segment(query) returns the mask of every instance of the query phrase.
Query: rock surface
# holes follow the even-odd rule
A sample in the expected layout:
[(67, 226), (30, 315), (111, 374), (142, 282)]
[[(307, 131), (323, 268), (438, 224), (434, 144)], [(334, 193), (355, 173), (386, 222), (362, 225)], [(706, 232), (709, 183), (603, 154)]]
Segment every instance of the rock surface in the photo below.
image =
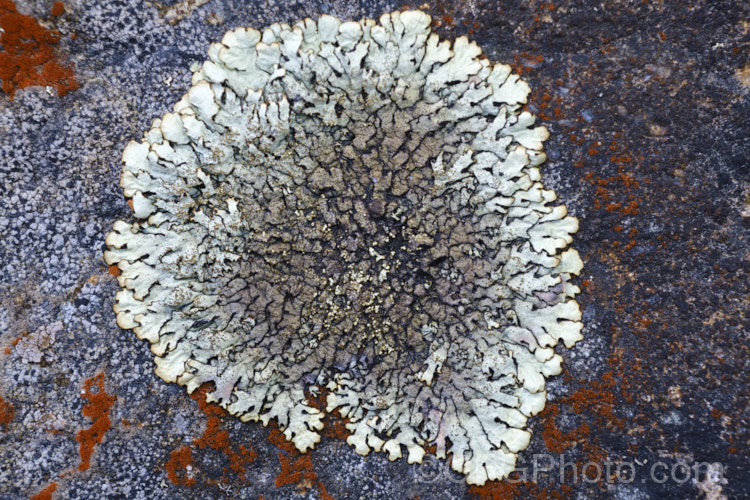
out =
[(208, 46), (232, 28), (287, 22), (326, 13), (342, 18), (375, 17), (403, 6), (392, 2), (210, 2), (200, 0), (148, 4), (127, 0), (113, 3), (18, 1), (17, 12), (60, 34), (54, 45), (55, 68), (72, 68), (76, 80), (55, 85), (54, 74), (45, 74), (47, 87), (17, 85), (12, 94), (0, 94), (0, 409), (0, 498), (27, 498), (42, 492), (63, 498), (484, 498), (582, 496), (597, 498), (739, 498), (748, 495), (748, 294), (750, 195), (750, 59), (750, 9), (744, 1), (641, 3), (621, 1), (589, 2), (437, 2), (419, 6), (434, 17), (434, 30), (446, 39), (468, 34), (492, 60), (511, 64), (534, 89), (527, 107), (550, 131), (542, 180), (581, 222), (575, 245), (585, 262), (579, 299), (584, 314), (584, 339), (569, 351), (562, 349), (564, 375), (548, 381), (548, 408), (531, 422), (532, 438), (514, 481), (467, 488), (463, 477), (429, 455), (419, 467), (378, 454), (360, 458), (344, 441), (343, 421), (332, 415), (314, 451), (301, 456), (274, 427), (244, 424), (205, 401), (205, 389), (190, 395), (155, 376), (149, 346), (116, 326), (112, 306), (118, 286), (102, 258), (103, 239), (115, 220), (131, 217), (118, 185), (122, 149), (189, 89), (191, 64), (204, 61)]

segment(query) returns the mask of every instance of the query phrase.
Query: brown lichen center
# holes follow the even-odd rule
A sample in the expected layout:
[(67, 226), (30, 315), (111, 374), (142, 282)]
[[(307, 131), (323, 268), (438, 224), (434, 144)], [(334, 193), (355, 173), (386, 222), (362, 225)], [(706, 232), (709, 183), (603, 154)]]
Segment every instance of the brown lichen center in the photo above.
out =
[[(249, 292), (243, 299), (255, 302), (256, 323), (270, 323), (275, 333), (287, 339), (286, 352), (304, 359), (313, 349), (320, 353), (324, 368), (358, 362), (370, 367), (396, 351), (412, 360), (416, 371), (427, 356), (431, 339), (423, 336), (424, 325), (441, 325), (441, 330), (465, 331), (465, 315), (473, 310), (466, 283), (489, 271), (477, 219), (458, 209), (461, 192), (437, 192), (432, 164), (439, 151), (428, 157), (411, 155), (427, 139), (402, 127), (371, 127), (368, 141), (357, 140), (347, 129), (332, 129), (310, 118), (308, 127), (318, 132), (304, 135), (297, 130), (297, 151), (290, 154), (294, 162), (305, 162), (307, 153), (317, 166), (306, 184), (294, 185), (269, 177), (263, 194), (266, 204), (247, 202), (239, 207), (249, 226), (246, 251), (252, 257), (242, 276), (248, 283), (268, 284), (263, 293)], [(258, 308), (261, 296), (280, 299)], [(404, 109), (404, 117), (415, 110)], [(477, 313), (475, 321), (485, 321)]]

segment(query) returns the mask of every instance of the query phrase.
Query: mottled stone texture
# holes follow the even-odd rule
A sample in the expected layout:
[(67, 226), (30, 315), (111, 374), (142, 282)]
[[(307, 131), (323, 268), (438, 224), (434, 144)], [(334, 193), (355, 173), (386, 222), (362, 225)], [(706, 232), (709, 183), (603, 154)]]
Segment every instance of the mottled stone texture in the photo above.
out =
[[(578, 298), (585, 319), (584, 339), (569, 351), (562, 349), (564, 375), (547, 380), (548, 407), (531, 422), (531, 443), (519, 456), (519, 482), (467, 487), (464, 478), (428, 454), (418, 466), (377, 453), (361, 458), (344, 440), (347, 430), (336, 415), (327, 418), (321, 441), (308, 455), (296, 455), (276, 428), (245, 425), (213, 405), (198, 406), (181, 388), (155, 377), (150, 349), (116, 326), (111, 310), (118, 285), (102, 261), (102, 235), (131, 215), (118, 185), (121, 151), (191, 87), (188, 65), (204, 61), (209, 44), (233, 28), (288, 22), (323, 13), (349, 19), (372, 18), (400, 7), (393, 2), (299, 2), (244, 4), (237, 2), (171, 2), (150, 6), (137, 2), (66, 2), (61, 16), (50, 15), (51, 2), (17, 2), (18, 11), (61, 33), (58, 58), (73, 65), (79, 88), (58, 99), (55, 89), (29, 87), (0, 98), (0, 341), (0, 447), (2, 495), (24, 499), (45, 489), (66, 498), (168, 498), (198, 496), (216, 498), (483, 498), (584, 496), (596, 498), (741, 498), (748, 495), (747, 345), (748, 194), (748, 8), (745, 2), (598, 2), (595, 10), (590, 2), (437, 2), (423, 7), (437, 22), (434, 31), (447, 40), (466, 34), (480, 45), (490, 60), (510, 63), (534, 91), (527, 106), (549, 130), (542, 180), (581, 222), (575, 245), (587, 266), (576, 283), (585, 291)], [(84, 471), (77, 437), (92, 428), (102, 433)], [(616, 481), (616, 462), (632, 464), (636, 479)], [(91, 405), (114, 395), (113, 405)]]

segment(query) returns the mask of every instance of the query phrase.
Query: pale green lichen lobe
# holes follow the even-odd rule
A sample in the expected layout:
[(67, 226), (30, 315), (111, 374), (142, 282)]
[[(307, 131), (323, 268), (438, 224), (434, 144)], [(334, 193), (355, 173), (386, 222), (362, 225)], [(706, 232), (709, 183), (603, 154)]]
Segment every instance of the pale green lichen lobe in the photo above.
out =
[(386, 14), (377, 21), (342, 22), (330, 16), (289, 25), (274, 24), (261, 32), (248, 28), (231, 31), (209, 49), (209, 59), (194, 74), (190, 91), (145, 134), (144, 140), (126, 146), (121, 184), (132, 204), (137, 223), (117, 222), (107, 239), (106, 261), (122, 270), (115, 308), (119, 325), (150, 341), (160, 378), (194, 389), (211, 381), (216, 389), (207, 396), (246, 422), (277, 420), (286, 437), (304, 452), (319, 442), (323, 413), (307, 404), (306, 395), (327, 388), (327, 413), (337, 409), (348, 419), (349, 441), (361, 455), (375, 449), (415, 464), (434, 445), (439, 459), (452, 453), (452, 467), (474, 485), (505, 477), (515, 468), (517, 454), (530, 443), (526, 422), (545, 405), (545, 378), (560, 373), (561, 357), (553, 351), (560, 340), (569, 348), (581, 338), (581, 315), (574, 297), (580, 290), (568, 281), (583, 267), (576, 251), (568, 248), (578, 224), (541, 184), (542, 144), (549, 134), (522, 107), (530, 90), (506, 65), (487, 62), (478, 46), (463, 36), (451, 43), (430, 32), (430, 16), (418, 11)]

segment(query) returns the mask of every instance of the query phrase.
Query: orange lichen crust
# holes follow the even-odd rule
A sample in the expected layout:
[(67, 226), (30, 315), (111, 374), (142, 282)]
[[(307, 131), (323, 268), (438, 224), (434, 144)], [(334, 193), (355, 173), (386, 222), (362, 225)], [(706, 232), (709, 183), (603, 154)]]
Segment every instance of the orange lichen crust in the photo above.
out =
[(13, 347), (14, 347), (25, 337), (30, 333), (28, 332), (23, 332), (23, 333), (11, 341), (9, 346), (5, 347), (4, 352), (6, 355), (10, 355), (12, 353)]
[(281, 470), (277, 476), (275, 482), (277, 488), (289, 485), (298, 485), (300, 489), (305, 490), (309, 489), (313, 487), (317, 488), (320, 494), (320, 498), (324, 500), (334, 500), (327, 492), (325, 487), (318, 478), (316, 473), (313, 468), (312, 459), (310, 454), (301, 454), (292, 443), (287, 440), (277, 426), (272, 424), (269, 436), (269, 441), (279, 449), (278, 454)]
[(58, 17), (64, 14), (65, 10), (65, 7), (63, 3), (64, 2), (58, 1), (53, 4), (51, 11), (51, 15)]
[(52, 494), (56, 491), (58, 484), (53, 482), (49, 485), (46, 488), (30, 498), (30, 500), (52, 500)]
[(1, 396), (0, 399), (0, 430), (4, 433), (7, 429), (7, 427), (13, 419), (15, 415), (15, 409), (11, 404), (6, 402)]
[[(541, 415), (541, 434), (547, 453), (561, 455), (578, 450), (580, 459), (574, 461), (574, 468), (565, 468), (563, 482), (558, 482), (559, 472), (549, 474), (550, 483), (542, 486), (517, 473), (512, 474), (505, 482), (490, 482), (481, 487), (473, 486), (468, 489), (473, 498), (492, 499), (519, 498), (570, 498), (577, 479), (586, 476), (586, 463), (604, 464), (611, 460), (607, 450), (606, 433), (610, 432), (614, 435), (622, 434), (625, 429), (635, 427), (638, 423), (627, 421), (616, 414), (616, 408), (624, 403), (629, 405), (634, 402), (633, 375), (629, 375), (619, 354), (613, 354), (608, 358), (609, 371), (593, 380), (579, 380), (577, 384), (579, 388), (569, 394), (549, 403)], [(572, 430), (564, 431), (556, 424), (559, 415), (576, 415), (587, 418)], [(615, 480), (602, 474), (597, 482), (604, 486)], [(641, 366), (637, 360), (629, 363), (630, 369), (637, 372)]]
[(194, 466), (191, 448), (186, 445), (171, 452), (169, 461), (164, 465), (167, 471), (168, 477), (173, 484), (191, 487), (196, 483), (193, 470)]
[[(174, 485), (188, 486), (227, 484), (233, 480), (246, 481), (246, 467), (258, 456), (252, 449), (241, 444), (233, 443), (228, 431), (222, 428), (222, 421), (228, 414), (224, 409), (215, 404), (206, 402), (206, 394), (214, 390), (213, 384), (204, 384), (190, 395), (207, 417), (206, 427), (201, 437), (171, 452), (169, 460), (164, 464), (169, 479)], [(281, 469), (276, 478), (275, 484), (277, 488), (296, 484), (302, 489), (316, 488), (323, 500), (333, 500), (313, 469), (311, 454), (301, 454), (292, 443), (288, 442), (275, 424), (271, 423), (269, 441), (279, 449), (278, 454)], [(208, 478), (208, 474), (202, 474), (195, 461), (202, 457), (194, 451), (214, 450), (220, 452), (228, 459), (229, 465), (224, 468), (222, 476), (217, 480)], [(345, 420), (338, 416), (337, 411), (327, 417), (324, 435), (333, 439), (344, 439), (348, 432), (345, 427)], [(325, 394), (317, 398), (309, 397), (308, 402), (315, 407), (325, 404)]]
[[(33, 17), (19, 14), (12, 0), (0, 0), (0, 44), (3, 48), (0, 52), (0, 88), (12, 99), (16, 90), (37, 85), (56, 87), (59, 97), (78, 87), (72, 68), (58, 62), (55, 57), (54, 48), (59, 42), (60, 35), (57, 31), (49, 30), (40, 25)], [(59, 10), (56, 3), (52, 13)]]
[[(324, 426), (321, 432), (323, 436), (328, 437), (332, 439), (346, 441), (347, 437), (352, 433), (345, 427), (349, 421), (341, 416), (339, 410), (336, 409), (331, 412), (326, 412), (323, 421)], [(324, 413), (327, 404), (327, 395), (329, 391), (325, 388), (322, 388), (318, 396), (307, 394), (306, 400), (308, 405)]]
[(206, 394), (211, 386), (205, 385), (194, 392), (191, 396), (197, 403), (200, 408), (207, 416), (207, 426), (202, 436), (192, 443), (200, 449), (209, 448), (223, 453), (229, 460), (229, 468), (236, 473), (240, 480), (244, 480), (245, 465), (253, 461), (258, 456), (255, 452), (241, 444), (235, 447), (230, 439), (229, 432), (221, 428), (221, 418), (227, 415), (226, 411), (218, 405), (206, 403)]
[[(300, 453), (294, 445), (286, 439), (276, 424), (271, 423), (268, 441), (278, 448), (278, 457), (281, 469), (275, 480), (275, 486), (279, 488), (291, 485), (297, 485), (300, 490), (317, 489), (322, 500), (333, 500), (333, 498), (327, 491), (324, 484), (320, 481), (314, 469), (313, 462), (314, 451), (306, 454)], [(345, 440), (350, 433), (346, 428), (347, 420), (341, 417), (337, 409), (326, 414), (323, 421), (324, 425), (321, 435), (336, 440)], [(324, 388), (318, 396), (308, 394), (306, 399), (308, 404), (312, 407), (322, 411), (326, 406), (326, 398), (327, 392)]]
[[(565, 499), (570, 498), (570, 494), (572, 490), (571, 486), (565, 485), (559, 491), (557, 490), (541, 487), (532, 481), (518, 481), (510, 482), (506, 480), (505, 482), (491, 481), (482, 486), (471, 485), (468, 490), (470, 495), (483, 500), (506, 500), (523, 498), (550, 499)], [(511, 478), (515, 477), (512, 473)]]
[[(227, 414), (226, 410), (215, 404), (207, 403), (205, 394), (213, 390), (213, 385), (205, 384), (192, 393), (191, 397), (207, 417), (206, 428), (202, 436), (192, 442), (192, 445), (185, 445), (173, 451), (165, 465), (168, 477), (173, 484), (187, 486), (197, 485), (199, 470), (195, 466), (193, 455), (193, 446), (199, 450), (211, 449), (220, 452), (228, 459), (229, 465), (225, 467), (219, 482), (224, 483), (230, 483), (232, 474), (238, 481), (245, 481), (246, 466), (256, 458), (257, 454), (250, 448), (241, 444), (235, 445), (230, 438), (229, 432), (222, 428), (222, 420)], [(215, 484), (216, 481), (206, 478), (202, 481), (207, 484)]]
[[(104, 373), (101, 372), (94, 377), (85, 381), (82, 391), (82, 397), (89, 401), (83, 406), (82, 414), (92, 420), (92, 425), (87, 429), (80, 430), (76, 435), (76, 439), (80, 444), (79, 449), (81, 460), (78, 470), (83, 471), (89, 468), (91, 455), (95, 446), (102, 442), (104, 435), (111, 426), (111, 421), (109, 417), (109, 413), (117, 397), (105, 393), (104, 385)], [(95, 386), (97, 390), (92, 390)]]

